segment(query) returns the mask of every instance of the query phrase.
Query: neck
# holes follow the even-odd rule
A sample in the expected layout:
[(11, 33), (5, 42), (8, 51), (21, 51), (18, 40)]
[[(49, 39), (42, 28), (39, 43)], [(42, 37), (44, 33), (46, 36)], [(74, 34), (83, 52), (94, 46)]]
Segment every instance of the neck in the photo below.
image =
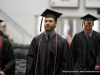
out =
[(55, 30), (51, 30), (53, 31), (46, 31), (47, 34), (51, 34), (55, 32)]

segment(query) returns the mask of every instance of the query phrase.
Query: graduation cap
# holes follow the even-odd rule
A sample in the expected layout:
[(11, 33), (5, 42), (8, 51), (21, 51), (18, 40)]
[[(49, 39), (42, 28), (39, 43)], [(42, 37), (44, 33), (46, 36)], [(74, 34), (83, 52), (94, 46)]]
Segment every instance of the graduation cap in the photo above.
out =
[(86, 21), (92, 21), (92, 22), (96, 20), (97, 20), (97, 18), (89, 14), (85, 15), (85, 16), (80, 19), (82, 19)]
[(41, 14), (42, 18), (40, 28), (40, 32), (41, 30), (42, 25), (43, 17), (48, 18), (50, 17), (55, 19), (54, 20), (57, 22), (57, 19), (63, 14), (49, 9), (47, 9)]
[[(95, 17), (92, 15), (88, 14), (79, 19), (83, 19), (84, 21), (83, 22), (86, 21), (90, 21), (94, 22), (94, 21), (99, 19)], [(83, 27), (83, 23), (82, 23), (82, 27)]]
[(1, 20), (0, 19), (0, 23), (5, 21)]

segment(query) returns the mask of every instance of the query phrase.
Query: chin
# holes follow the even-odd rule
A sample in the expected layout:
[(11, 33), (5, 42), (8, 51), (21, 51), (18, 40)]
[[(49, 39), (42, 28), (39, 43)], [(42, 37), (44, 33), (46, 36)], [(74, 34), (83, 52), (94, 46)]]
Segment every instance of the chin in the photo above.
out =
[(89, 32), (91, 31), (87, 32), (85, 33), (91, 33)]
[(51, 30), (47, 29), (44, 31), (51, 32), (49, 31)]

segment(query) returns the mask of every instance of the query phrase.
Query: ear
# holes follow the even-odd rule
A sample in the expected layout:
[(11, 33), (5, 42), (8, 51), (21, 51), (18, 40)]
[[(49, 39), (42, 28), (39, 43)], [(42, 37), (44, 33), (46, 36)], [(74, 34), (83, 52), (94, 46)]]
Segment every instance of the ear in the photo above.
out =
[(93, 25), (94, 27), (94, 24)]
[(94, 22), (92, 25), (93, 25), (92, 28), (94, 26)]
[(55, 28), (57, 26), (57, 22), (55, 22)]

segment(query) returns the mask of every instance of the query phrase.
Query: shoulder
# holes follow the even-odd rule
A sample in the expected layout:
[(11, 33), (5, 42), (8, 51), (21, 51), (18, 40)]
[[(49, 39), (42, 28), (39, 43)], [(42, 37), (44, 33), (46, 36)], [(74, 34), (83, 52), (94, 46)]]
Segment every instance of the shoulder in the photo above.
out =
[(5, 46), (9, 44), (10, 46), (11, 44), (8, 39), (7, 39), (3, 37), (2, 38), (3, 43)]
[(93, 33), (97, 35), (100, 35), (100, 33), (94, 30), (93, 29)]
[(2, 39), (2, 48), (6, 50), (6, 49), (10, 49), (7, 47), (12, 47), (11, 43), (9, 42), (10, 41), (5, 38), (1, 36), (0, 36)]
[(67, 40), (63, 38), (63, 37), (58, 34), (57, 33), (57, 38), (58, 42), (61, 42), (59, 43), (63, 42), (67, 42)]
[(93, 34), (94, 38), (97, 38), (95, 39), (99, 38), (100, 40), (100, 33), (96, 31), (93, 30)]
[(36, 42), (36, 41), (40, 40), (41, 37), (43, 33), (40, 34), (36, 36), (32, 39), (32, 42)]
[(75, 34), (74, 37), (74, 38), (77, 37), (81, 36), (85, 33), (82, 31), (80, 32)]
[(78, 33), (75, 35), (79, 36), (84, 34), (84, 31), (82, 31)]
[(10, 43), (9, 40), (1, 36), (0, 37), (1, 39), (2, 37), (2, 42), (5, 43)]
[(57, 39), (60, 40), (64, 40), (64, 38), (58, 34), (57, 35)]
[(43, 33), (40, 34), (34, 37), (36, 39), (40, 39)]

